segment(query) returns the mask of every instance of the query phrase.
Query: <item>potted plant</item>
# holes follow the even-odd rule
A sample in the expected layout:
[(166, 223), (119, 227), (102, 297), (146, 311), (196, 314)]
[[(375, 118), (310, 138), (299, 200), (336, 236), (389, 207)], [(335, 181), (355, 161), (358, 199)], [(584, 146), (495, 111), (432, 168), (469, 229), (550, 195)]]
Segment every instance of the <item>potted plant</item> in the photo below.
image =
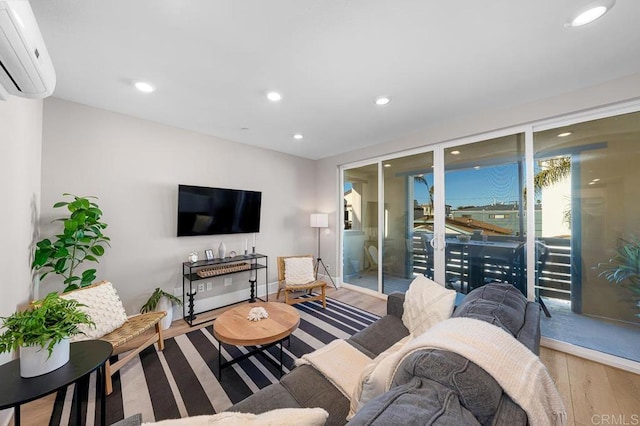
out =
[(144, 313), (157, 310), (160, 311), (164, 310), (167, 314), (161, 321), (161, 325), (162, 329), (167, 329), (171, 326), (173, 314), (172, 304), (174, 303), (179, 306), (183, 305), (182, 301), (172, 294), (165, 291), (160, 288), (156, 288), (147, 301), (140, 309), (140, 313)]
[(47, 295), (44, 299), (32, 302), (27, 310), (16, 312), (10, 316), (2, 318), (4, 331), (0, 336), (0, 353), (7, 352), (11, 350), (20, 350), (20, 369), (22, 377), (34, 377), (55, 370), (69, 361), (69, 338), (81, 333), (77, 325), (82, 324), (95, 325), (90, 317), (78, 308), (81, 304), (72, 299), (62, 298), (54, 292)]
[[(615, 256), (606, 263), (601, 263), (597, 265), (596, 269), (603, 269), (599, 275), (605, 277), (608, 281), (619, 284), (638, 296), (640, 296), (640, 238), (632, 235), (629, 240), (621, 239)], [(640, 301), (638, 301), (636, 306), (640, 307)], [(640, 317), (640, 313), (635, 315)]]
[(108, 225), (101, 221), (102, 212), (97, 204), (89, 200), (97, 197), (80, 197), (66, 193), (62, 195), (73, 197), (73, 201), (63, 201), (55, 203), (53, 207), (58, 208), (65, 207), (70, 213), (69, 217), (53, 220), (63, 222), (63, 230), (61, 234), (56, 235), (54, 241), (46, 238), (37, 243), (34, 258), (31, 267), (40, 274), (40, 279), (44, 279), (51, 272), (64, 277), (65, 292), (90, 285), (96, 278), (96, 269), (88, 269), (78, 275), (77, 268), (85, 261), (96, 262), (105, 252), (105, 245), (109, 245), (110, 238), (101, 233)]

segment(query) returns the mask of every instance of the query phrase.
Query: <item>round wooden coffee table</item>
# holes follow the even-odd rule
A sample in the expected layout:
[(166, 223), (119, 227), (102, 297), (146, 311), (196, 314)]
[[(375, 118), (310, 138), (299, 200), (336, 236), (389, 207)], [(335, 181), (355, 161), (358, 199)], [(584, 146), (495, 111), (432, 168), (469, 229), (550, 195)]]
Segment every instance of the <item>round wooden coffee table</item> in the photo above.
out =
[[(224, 312), (215, 319), (213, 327), (214, 335), (218, 341), (219, 357), (219, 371), (218, 378), (221, 378), (222, 369), (256, 354), (261, 354), (280, 369), (280, 373), (282, 376), (282, 342), (289, 337), (298, 326), (300, 321), (300, 316), (297, 310), (291, 306), (283, 303), (269, 302), (257, 302), (240, 305)], [(226, 362), (222, 363), (221, 342), (237, 346), (258, 346), (257, 348), (239, 357)], [(249, 311), (256, 307), (263, 307), (270, 317), (257, 321), (251, 321), (247, 319)], [(265, 355), (263, 351), (280, 343), (280, 352), (279, 365), (269, 357)]]

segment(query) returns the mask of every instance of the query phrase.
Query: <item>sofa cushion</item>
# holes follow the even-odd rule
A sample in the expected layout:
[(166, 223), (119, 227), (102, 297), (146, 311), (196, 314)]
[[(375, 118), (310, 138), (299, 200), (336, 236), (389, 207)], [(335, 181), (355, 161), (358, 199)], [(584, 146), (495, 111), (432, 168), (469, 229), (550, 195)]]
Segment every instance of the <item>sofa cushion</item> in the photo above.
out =
[(377, 320), (372, 324), (352, 336), (348, 340), (349, 343), (355, 343), (357, 348), (359, 346), (367, 351), (364, 353), (373, 358), (386, 350), (398, 341), (409, 334), (401, 319), (395, 316), (388, 315)]
[(318, 407), (326, 409), (330, 414), (326, 424), (329, 425), (343, 425), (346, 421), (349, 410), (349, 400), (319, 372), (309, 365), (301, 365), (283, 377), (280, 382), (285, 389), (296, 399), (297, 404), (301, 407)]
[(405, 326), (414, 337), (421, 335), (431, 327), (439, 322), (449, 318), (453, 311), (456, 294), (454, 290), (447, 289), (422, 275), (418, 275), (411, 283), (407, 291), (404, 302), (402, 320)]
[(351, 416), (358, 411), (361, 406), (377, 395), (384, 392), (385, 387), (392, 375), (395, 364), (391, 359), (394, 354), (398, 353), (412, 336), (408, 335), (383, 352), (365, 366), (360, 374), (359, 383), (355, 388), (351, 396), (350, 411), (349, 415)]
[(170, 426), (206, 426), (210, 425), (229, 426), (243, 425), (244, 426), (254, 425), (267, 426), (297, 426), (302, 424), (310, 426), (323, 426), (328, 416), (327, 410), (319, 408), (281, 408), (259, 414), (234, 412), (224, 412), (212, 415), (203, 415), (184, 418), (164, 420), (154, 423), (143, 423), (143, 426), (147, 425)]
[(460, 355), (448, 351), (433, 349), (424, 349), (410, 355), (402, 362), (393, 378), (391, 387), (407, 384), (417, 377), (436, 383), (455, 393), (465, 409), (472, 413), (475, 418), (482, 424), (490, 423), (498, 408), (503, 392), (501, 387), (494, 378), (474, 363)]
[(493, 283), (476, 289), (467, 295), (454, 313), (452, 317), (464, 317), (478, 319), (495, 325), (503, 329), (512, 335), (517, 336), (525, 321), (528, 300), (512, 285), (507, 283)]
[(350, 420), (349, 424), (354, 426), (361, 425), (401, 425), (405, 426), (416, 425), (476, 425), (480, 424), (469, 411), (462, 406), (456, 394), (449, 389), (437, 383), (416, 377), (406, 384), (394, 388), (370, 401)]
[(256, 392), (252, 396), (241, 401), (231, 407), (226, 411), (233, 411), (259, 414), (273, 409), (282, 408), (300, 408), (301, 406), (286, 388), (280, 383), (274, 383)]

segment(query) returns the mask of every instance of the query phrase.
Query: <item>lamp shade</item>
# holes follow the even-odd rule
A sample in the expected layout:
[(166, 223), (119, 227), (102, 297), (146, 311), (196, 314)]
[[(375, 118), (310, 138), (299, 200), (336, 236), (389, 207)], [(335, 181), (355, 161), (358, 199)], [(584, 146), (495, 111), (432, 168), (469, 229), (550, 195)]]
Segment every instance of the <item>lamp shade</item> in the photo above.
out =
[(310, 226), (316, 228), (324, 228), (328, 227), (328, 214), (324, 213), (319, 213), (317, 214), (311, 214), (310, 217)]

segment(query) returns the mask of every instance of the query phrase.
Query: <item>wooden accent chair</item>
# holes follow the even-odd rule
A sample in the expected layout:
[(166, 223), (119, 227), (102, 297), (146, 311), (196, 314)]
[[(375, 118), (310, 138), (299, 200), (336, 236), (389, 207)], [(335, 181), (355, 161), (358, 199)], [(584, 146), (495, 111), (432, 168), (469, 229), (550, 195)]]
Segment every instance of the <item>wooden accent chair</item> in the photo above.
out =
[[(108, 359), (105, 364), (105, 391), (107, 395), (111, 394), (113, 390), (111, 376), (122, 368), (125, 364), (136, 356), (143, 350), (157, 341), (158, 345), (158, 350), (162, 351), (164, 348), (164, 342), (160, 325), (160, 320), (167, 315), (165, 311), (160, 311), (134, 315), (127, 318), (123, 325), (108, 333), (96, 338), (109, 342), (113, 347), (113, 351), (112, 355), (117, 355), (129, 351), (124, 357), (122, 357), (112, 365)], [(101, 281), (90, 286), (81, 288), (64, 294), (64, 296), (72, 298), (80, 292), (106, 284), (110, 284), (106, 281)], [(94, 310), (93, 313), (88, 312), (94, 322), (98, 323), (100, 319), (96, 317), (98, 310)], [(152, 328), (155, 327), (153, 334), (149, 334), (135, 339)], [(86, 306), (87, 311), (91, 311), (92, 306)], [(117, 302), (121, 303), (118, 298)]]
[[(290, 258), (305, 258), (307, 257), (313, 259), (313, 255), (302, 255), (300, 256), (283, 256), (277, 258), (278, 270), (278, 283), (277, 299), (279, 299), (281, 292), (284, 292), (285, 303), (290, 305), (308, 301), (321, 300), (324, 308), (326, 308), (326, 290), (327, 282), (315, 279), (307, 283), (303, 284), (287, 285), (285, 278), (285, 259)], [(309, 293), (316, 289), (320, 289), (321, 294), (310, 297), (291, 297), (291, 294), (295, 292), (305, 291)]]

